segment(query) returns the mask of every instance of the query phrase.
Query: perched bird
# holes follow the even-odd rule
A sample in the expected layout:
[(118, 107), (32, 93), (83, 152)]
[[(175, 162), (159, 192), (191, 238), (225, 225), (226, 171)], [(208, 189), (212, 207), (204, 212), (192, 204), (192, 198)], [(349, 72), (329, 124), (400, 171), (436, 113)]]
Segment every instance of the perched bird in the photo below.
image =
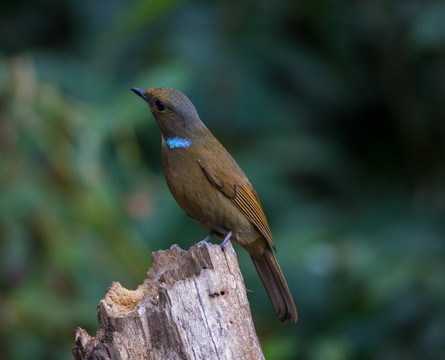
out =
[(162, 133), (162, 168), (169, 188), (174, 198), (187, 215), (209, 232), (208, 239), (214, 234), (224, 240), (223, 244), (230, 238), (236, 240), (250, 255), (264, 285), (279, 320), (283, 322), (287, 320), (297, 322), (297, 312), (291, 295), (281, 270), (272, 251), (275, 247), (271, 232), (257, 194), (245, 174), (232, 157), (201, 121), (193, 104), (183, 93), (170, 88), (156, 88), (145, 90), (133, 88), (131, 90), (147, 102)]

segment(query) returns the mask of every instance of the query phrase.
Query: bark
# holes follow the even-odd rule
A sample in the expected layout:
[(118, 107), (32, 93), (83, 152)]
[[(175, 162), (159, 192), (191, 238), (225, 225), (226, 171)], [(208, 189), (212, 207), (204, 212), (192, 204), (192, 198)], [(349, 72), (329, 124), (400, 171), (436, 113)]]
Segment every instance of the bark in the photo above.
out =
[(113, 283), (100, 303), (98, 310), (99, 329), (94, 337), (89, 336), (86, 331), (80, 328), (76, 329), (76, 345), (73, 349), (74, 360), (95, 359), (123, 360), (128, 359), (234, 359), (253, 360), (264, 359), (259, 341), (256, 334), (250, 312), (246, 291), (233, 247), (229, 242), (222, 251), (218, 245), (203, 243), (195, 245), (186, 252), (174, 244), (170, 250), (154, 252), (152, 256), (153, 263), (147, 274), (147, 279), (134, 291), (125, 289), (117, 282)]

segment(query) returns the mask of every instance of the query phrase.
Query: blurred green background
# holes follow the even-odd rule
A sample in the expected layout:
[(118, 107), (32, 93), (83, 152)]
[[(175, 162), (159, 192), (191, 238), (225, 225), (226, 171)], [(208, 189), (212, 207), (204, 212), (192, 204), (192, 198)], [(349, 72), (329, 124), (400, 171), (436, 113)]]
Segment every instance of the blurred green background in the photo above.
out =
[(94, 334), (97, 329), (96, 306), (113, 280), (133, 289), (146, 277), (151, 252), (178, 243), (186, 249), (203, 238), (207, 233), (189, 220), (172, 199), (160, 169), (160, 133), (146, 105), (128, 89), (172, 86), (190, 96), (204, 122), (235, 157), (258, 191), (277, 244), (279, 259), (299, 310), (299, 323), (282, 325), (277, 321), (261, 283), (246, 253), (237, 247), (257, 330), (266, 358), (326, 360), (355, 359), (445, 359), (445, 2), (412, 0), (378, 1), (181, 1), (3, 0), (0, 4), (0, 359), (70, 359), (76, 325)]

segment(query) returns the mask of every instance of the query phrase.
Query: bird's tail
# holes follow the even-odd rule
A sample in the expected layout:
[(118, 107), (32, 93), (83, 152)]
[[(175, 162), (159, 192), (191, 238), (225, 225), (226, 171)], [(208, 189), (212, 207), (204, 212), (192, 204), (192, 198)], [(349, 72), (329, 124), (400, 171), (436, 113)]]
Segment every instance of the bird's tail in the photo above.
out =
[(283, 274), (270, 246), (267, 246), (266, 251), (260, 256), (251, 257), (271, 301), (276, 314), (279, 320), (282, 322), (289, 320), (295, 323), (297, 320), (297, 311)]

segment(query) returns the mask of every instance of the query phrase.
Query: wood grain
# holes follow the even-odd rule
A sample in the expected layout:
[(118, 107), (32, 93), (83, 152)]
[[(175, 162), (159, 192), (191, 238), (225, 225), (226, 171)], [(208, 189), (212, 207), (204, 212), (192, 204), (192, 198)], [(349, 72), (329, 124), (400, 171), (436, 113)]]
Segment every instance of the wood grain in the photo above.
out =
[(264, 359), (259, 341), (255, 332), (245, 288), (234, 250), (229, 242), (222, 251), (218, 245), (203, 243), (195, 245), (186, 252), (174, 244), (170, 250), (154, 252), (152, 256), (153, 263), (147, 274), (147, 279), (134, 291), (125, 289), (117, 282), (113, 283), (99, 305), (99, 329), (95, 337), (89, 336), (86, 331), (80, 328), (76, 329), (76, 346), (73, 350), (74, 360), (95, 359), (233, 359), (253, 360)]

